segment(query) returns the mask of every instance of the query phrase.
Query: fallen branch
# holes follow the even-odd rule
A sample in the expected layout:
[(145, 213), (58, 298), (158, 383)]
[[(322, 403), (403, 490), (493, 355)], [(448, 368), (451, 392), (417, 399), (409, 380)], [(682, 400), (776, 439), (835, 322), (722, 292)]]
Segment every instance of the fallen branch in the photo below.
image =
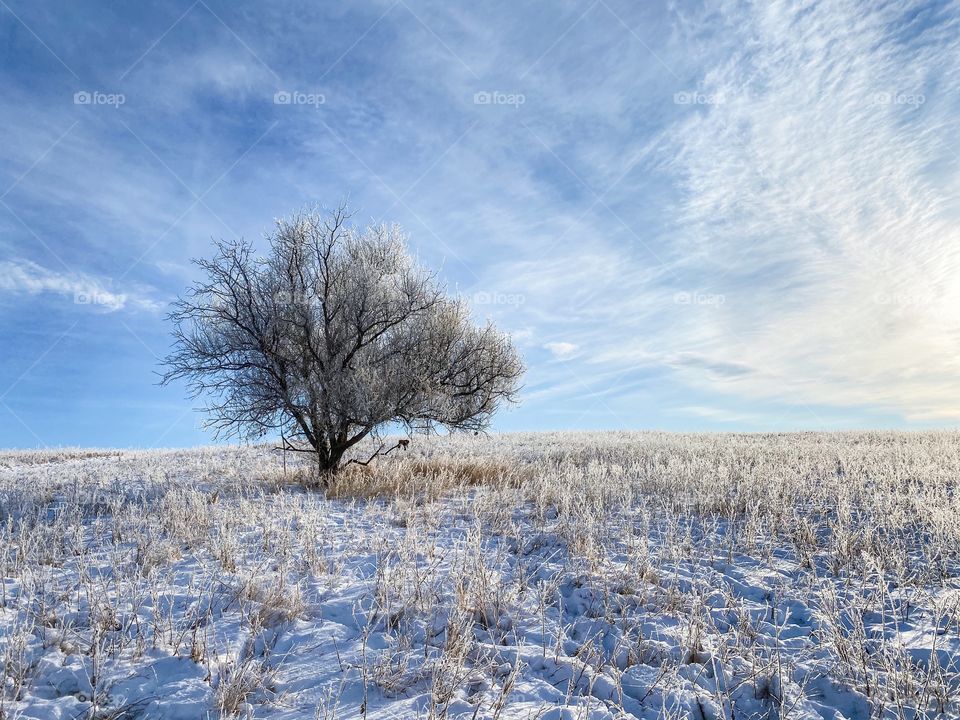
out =
[(377, 456), (385, 456), (394, 450), (400, 448), (407, 449), (409, 443), (409, 439), (401, 439), (396, 444), (385, 451), (383, 451), (384, 446), (382, 443), (379, 449), (375, 452), (365, 461), (360, 460), (353, 458), (348, 461), (344, 466), (345, 467), (351, 464), (356, 464), (364, 466), (369, 465)]

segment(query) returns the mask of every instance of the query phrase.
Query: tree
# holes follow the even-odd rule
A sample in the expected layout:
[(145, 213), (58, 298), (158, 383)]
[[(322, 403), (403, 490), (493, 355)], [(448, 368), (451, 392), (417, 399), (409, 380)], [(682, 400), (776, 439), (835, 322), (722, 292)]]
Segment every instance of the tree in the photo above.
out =
[[(207, 424), (218, 436), (256, 438), (279, 432), (286, 449), (313, 451), (323, 480), (342, 467), (346, 452), (366, 437), (377, 437), (389, 425), (483, 431), (502, 402), (514, 400), (524, 367), (509, 338), (490, 324), (475, 326), (463, 301), (448, 296), (436, 277), (416, 264), (407, 252), (404, 235), (398, 227), (351, 228), (345, 208), (330, 213), (310, 209), (276, 223), (267, 257), (259, 259), (248, 241), (219, 241), (214, 259), (194, 261), (207, 275), (175, 303), (172, 314), (174, 343), (162, 384), (185, 378), (192, 396), (209, 395)], [(385, 452), (383, 443), (365, 463)]]

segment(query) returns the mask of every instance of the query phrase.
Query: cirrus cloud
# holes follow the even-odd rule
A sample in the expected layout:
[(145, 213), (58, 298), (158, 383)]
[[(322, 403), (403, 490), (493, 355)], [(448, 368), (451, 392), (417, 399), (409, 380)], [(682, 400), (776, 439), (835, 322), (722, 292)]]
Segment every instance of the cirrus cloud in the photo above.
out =
[(82, 272), (55, 272), (28, 260), (18, 259), (0, 262), (0, 292), (33, 295), (51, 293), (69, 298), (76, 304), (93, 306), (108, 312), (112, 312), (124, 309), (144, 310), (154, 312), (159, 310), (165, 305), (144, 295), (141, 290), (131, 293), (119, 293), (109, 289), (105, 281)]

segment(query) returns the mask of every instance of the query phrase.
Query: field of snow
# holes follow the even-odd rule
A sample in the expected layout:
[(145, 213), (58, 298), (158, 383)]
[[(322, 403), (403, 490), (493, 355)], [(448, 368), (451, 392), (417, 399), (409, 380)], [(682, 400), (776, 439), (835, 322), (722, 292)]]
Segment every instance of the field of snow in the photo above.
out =
[(0, 453), (0, 718), (310, 718), (695, 718), (902, 718), (960, 717), (960, 433), (697, 435), (613, 432), (414, 439), (409, 451), (343, 474), (327, 494), (312, 487), (303, 460), (258, 447), (207, 448), (185, 451), (10, 451)]

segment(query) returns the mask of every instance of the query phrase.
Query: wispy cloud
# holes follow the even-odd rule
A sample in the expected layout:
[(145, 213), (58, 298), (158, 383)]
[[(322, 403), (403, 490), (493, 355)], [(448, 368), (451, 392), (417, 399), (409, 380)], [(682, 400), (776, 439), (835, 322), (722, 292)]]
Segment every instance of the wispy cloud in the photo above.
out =
[(674, 213), (686, 255), (697, 260), (703, 292), (722, 293), (726, 301), (717, 308), (687, 308), (694, 321), (676, 340), (696, 346), (733, 368), (745, 361), (765, 372), (745, 375), (735, 391), (797, 402), (875, 405), (918, 416), (952, 413), (951, 389), (960, 370), (956, 349), (960, 331), (960, 234), (950, 188), (956, 188), (957, 162), (952, 145), (956, 136), (960, 37), (956, 13), (932, 17), (907, 4), (818, 3), (807, 6), (775, 2), (742, 5), (730, 11), (720, 37), (724, 60), (704, 72), (703, 91), (724, 101), (692, 110), (688, 119), (668, 130), (670, 165), (685, 192)]
[[(659, 215), (648, 214), (647, 226), (658, 228), (656, 259), (602, 244), (591, 231), (575, 233), (581, 247), (565, 248), (541, 267), (537, 286), (552, 300), (533, 303), (555, 314), (569, 341), (584, 347), (583, 362), (621, 369), (662, 367), (692, 391), (729, 394), (743, 404), (766, 399), (794, 406), (874, 408), (912, 421), (957, 418), (951, 391), (960, 368), (956, 349), (960, 333), (960, 240), (956, 220), (958, 97), (958, 13), (924, 11), (921, 5), (838, 3), (803, 6), (775, 2), (730, 5), (710, 23), (686, 16), (679, 25), (681, 38), (696, 44), (703, 62), (694, 79), (676, 89), (681, 98), (658, 131), (658, 163), (645, 171), (662, 173), (677, 190)], [(580, 259), (607, 255), (595, 272)], [(508, 277), (525, 277), (526, 267), (518, 262)], [(620, 209), (632, 189), (609, 200)], [(585, 301), (570, 306), (575, 292)]]
[(28, 260), (21, 259), (0, 262), (0, 292), (5, 293), (34, 295), (50, 293), (67, 298), (76, 305), (86, 305), (108, 312), (118, 311), (123, 309), (156, 312), (163, 308), (164, 304), (145, 295), (142, 289), (130, 292), (117, 292), (111, 289), (106, 281), (78, 272), (58, 272), (50, 270)]

